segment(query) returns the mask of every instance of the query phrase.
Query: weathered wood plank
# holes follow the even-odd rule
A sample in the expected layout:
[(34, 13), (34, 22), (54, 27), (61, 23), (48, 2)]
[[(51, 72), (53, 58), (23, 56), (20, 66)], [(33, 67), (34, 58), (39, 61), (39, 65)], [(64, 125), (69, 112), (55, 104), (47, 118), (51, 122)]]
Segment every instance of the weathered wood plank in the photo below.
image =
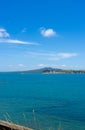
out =
[(4, 121), (0, 120), (0, 130), (34, 130), (23, 126), (22, 126), (14, 124)]

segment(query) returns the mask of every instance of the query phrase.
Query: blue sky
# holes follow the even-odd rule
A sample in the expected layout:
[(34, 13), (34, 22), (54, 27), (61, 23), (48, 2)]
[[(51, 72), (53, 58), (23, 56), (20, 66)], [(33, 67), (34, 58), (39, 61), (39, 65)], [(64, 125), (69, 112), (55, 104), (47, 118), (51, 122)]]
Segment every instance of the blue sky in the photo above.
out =
[(15, 1), (9, 0), (4, 0), (0, 2), (0, 71), (11, 71), (22, 70), (26, 70), (45, 67), (50, 67), (68, 69), (85, 69), (85, 1), (83, 0), (13, 0)]

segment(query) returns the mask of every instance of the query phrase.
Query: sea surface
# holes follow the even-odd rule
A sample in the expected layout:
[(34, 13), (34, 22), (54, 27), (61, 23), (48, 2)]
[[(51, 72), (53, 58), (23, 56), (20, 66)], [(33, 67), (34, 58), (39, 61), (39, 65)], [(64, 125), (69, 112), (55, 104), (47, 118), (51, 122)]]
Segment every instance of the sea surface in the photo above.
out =
[(15, 72), (17, 73), (0, 73), (0, 119), (27, 126), (36, 130), (85, 130), (85, 74), (50, 74), (30, 73), (21, 73)]

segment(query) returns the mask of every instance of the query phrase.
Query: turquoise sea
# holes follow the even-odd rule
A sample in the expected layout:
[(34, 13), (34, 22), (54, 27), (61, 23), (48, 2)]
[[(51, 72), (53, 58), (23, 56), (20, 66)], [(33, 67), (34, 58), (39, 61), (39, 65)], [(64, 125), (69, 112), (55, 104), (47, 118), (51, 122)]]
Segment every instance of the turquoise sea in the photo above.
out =
[(35, 129), (38, 130), (85, 130), (85, 74), (49, 74), (29, 73), (0, 73), (0, 119), (12, 122), (17, 124), (21, 124)]

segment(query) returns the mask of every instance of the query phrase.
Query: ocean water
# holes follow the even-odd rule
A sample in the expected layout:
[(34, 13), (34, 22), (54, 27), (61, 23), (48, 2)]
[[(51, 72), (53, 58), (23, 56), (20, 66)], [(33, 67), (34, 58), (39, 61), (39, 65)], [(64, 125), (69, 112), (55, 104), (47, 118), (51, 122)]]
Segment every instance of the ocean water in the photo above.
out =
[(85, 74), (44, 74), (34, 73), (36, 74), (30, 73), (0, 73), (0, 119), (27, 126), (36, 130), (85, 130)]

